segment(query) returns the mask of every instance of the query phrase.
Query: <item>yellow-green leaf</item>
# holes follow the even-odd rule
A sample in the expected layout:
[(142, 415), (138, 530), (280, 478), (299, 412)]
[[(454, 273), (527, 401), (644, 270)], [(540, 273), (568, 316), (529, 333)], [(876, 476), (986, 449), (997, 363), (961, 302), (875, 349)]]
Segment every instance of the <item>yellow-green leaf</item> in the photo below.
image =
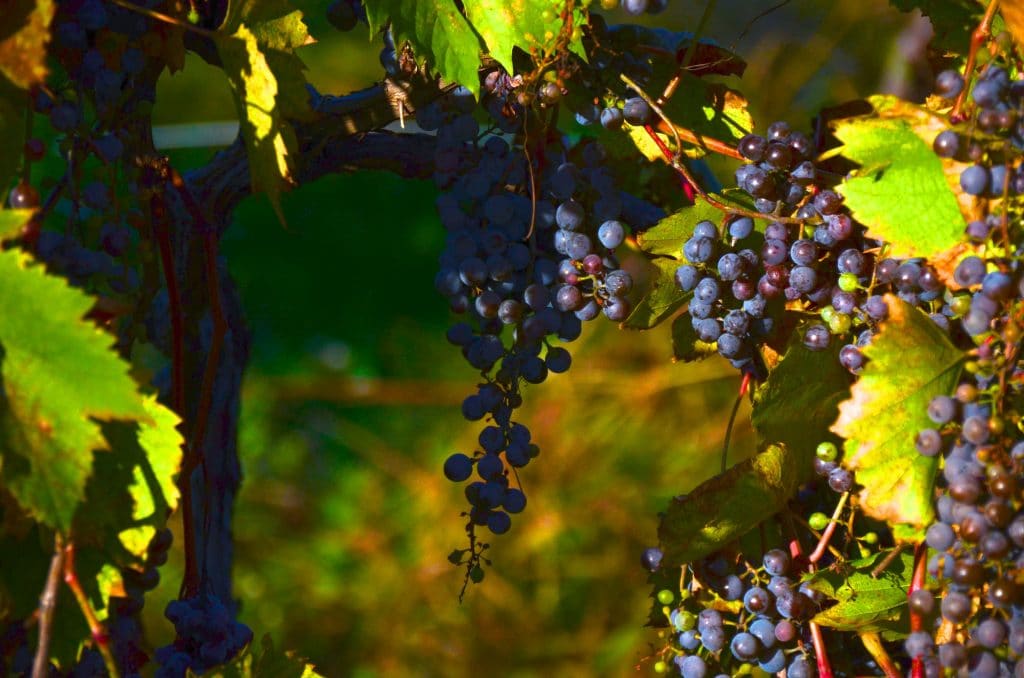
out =
[(864, 487), (860, 492), (861, 509), (869, 516), (881, 520), (918, 526), (927, 525), (933, 518), (932, 495), (938, 460), (920, 455), (915, 448), (914, 439), (919, 430), (933, 426), (927, 414), (927, 406), (934, 396), (951, 393), (956, 385), (964, 357), (963, 353), (951, 344), (946, 334), (924, 313), (892, 295), (885, 296), (890, 315), (870, 344), (862, 350), (869, 361), (851, 390), (851, 397), (839, 405), (839, 416), (831, 430), (845, 439), (843, 465), (855, 471), (856, 483)]

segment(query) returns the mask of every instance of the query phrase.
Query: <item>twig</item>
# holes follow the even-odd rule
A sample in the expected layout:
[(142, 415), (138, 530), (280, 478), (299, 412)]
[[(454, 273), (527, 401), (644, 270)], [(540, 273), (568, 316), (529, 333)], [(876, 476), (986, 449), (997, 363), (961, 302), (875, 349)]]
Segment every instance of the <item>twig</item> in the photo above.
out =
[(872, 578), (878, 578), (900, 554), (905, 548), (905, 544), (900, 543), (896, 545), (870, 573)]
[(54, 553), (51, 560), (44, 588), (39, 600), (38, 615), (38, 644), (32, 668), (32, 678), (46, 678), (49, 674), (49, 651), (54, 613), (58, 596), (60, 578), (64, 565), (64, 552), (59, 535), (55, 537)]
[(729, 446), (734, 423), (744, 394), (741, 391), (736, 398), (728, 422), (723, 444), (721, 459), (721, 472), (725, 473), (727, 469), (727, 462)]
[(71, 590), (83, 614), (90, 629), (91, 636), (103, 658), (108, 674), (110, 678), (119, 678), (119, 672), (109, 646), (109, 638), (102, 624), (96, 616), (86, 595), (81, 586), (74, 568), (74, 542), (68, 542), (64, 549), (64, 581)]
[(803, 224), (807, 220), (794, 217), (787, 217), (779, 215), (768, 215), (734, 206), (726, 205), (710, 195), (701, 187), (681, 160), (681, 141), (676, 127), (647, 93), (625, 74), (621, 74), (620, 78), (638, 94), (665, 123), (673, 134), (677, 145), (676, 153), (671, 152), (650, 125), (644, 126), (648, 133), (659, 147), (669, 165), (683, 177), (704, 200), (713, 207), (727, 213), (758, 219), (768, 219), (787, 224)]
[(952, 122), (959, 122), (962, 114), (961, 109), (968, 93), (970, 81), (974, 67), (978, 50), (990, 34), (991, 23), (998, 5), (998, 0), (990, 0), (984, 16), (978, 26), (972, 34), (968, 55), (964, 70), (964, 85), (951, 110), (949, 116)]
[(807, 559), (812, 563), (817, 563), (824, 555), (829, 545), (830, 540), (838, 523), (841, 514), (850, 495), (848, 491), (841, 495), (840, 499), (828, 524), (821, 536), (815, 549)]
[(823, 637), (820, 626), (813, 621), (809, 623), (815, 655), (818, 673), (820, 678), (833, 678), (833, 674), (827, 654)]
[[(928, 548), (926, 543), (922, 541), (915, 546), (913, 575), (908, 592), (908, 598), (924, 586), (926, 575), (926, 561)], [(910, 608), (910, 628), (911, 632), (921, 631), (923, 627), (923, 616)], [(922, 659), (916, 656), (912, 661), (912, 678), (924, 678), (924, 668)]]
[(865, 648), (872, 657), (884, 672), (887, 678), (901, 678), (902, 672), (889, 655), (882, 642), (880, 635), (875, 632), (862, 632), (859, 635)]
[(227, 38), (231, 36), (197, 26), (186, 21), (154, 10), (131, 3), (126, 0), (107, 0), (110, 2), (124, 8), (138, 13), (158, 21), (171, 24), (211, 39)]

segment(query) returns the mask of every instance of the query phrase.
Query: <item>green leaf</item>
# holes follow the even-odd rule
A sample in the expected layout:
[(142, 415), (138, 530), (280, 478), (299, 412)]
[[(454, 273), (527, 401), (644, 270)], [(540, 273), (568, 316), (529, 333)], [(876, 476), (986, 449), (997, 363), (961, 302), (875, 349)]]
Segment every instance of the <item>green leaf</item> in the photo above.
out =
[[(475, 29), (483, 39), (491, 56), (496, 60), (510, 73), (515, 72), (512, 56), (514, 47), (518, 47), (528, 54), (537, 51), (539, 56), (552, 52), (556, 45), (556, 39), (564, 28), (560, 18), (563, 3), (554, 3), (549, 0), (463, 0), (466, 14)], [(585, 52), (578, 39), (570, 42), (570, 49), (578, 54)], [(553, 15), (551, 20), (545, 21), (542, 15), (546, 12)]]
[(811, 473), (815, 449), (819, 443), (832, 438), (829, 429), (837, 417), (839, 403), (849, 396), (851, 376), (840, 364), (838, 358), (839, 342), (829, 350), (817, 352), (807, 349), (798, 338), (790, 343), (784, 357), (754, 394), (752, 414), (752, 423), (762, 443), (783, 443), (797, 460), (798, 476), (802, 481)]
[(700, 340), (693, 329), (691, 317), (687, 314), (681, 314), (674, 319), (672, 326), (672, 335), (673, 357), (677, 360), (685, 362), (691, 362), (704, 359), (717, 353), (716, 345), (712, 343), (707, 343)]
[[(12, 495), (36, 520), (67, 534), (92, 466), (93, 451), (107, 449), (107, 443), (93, 419), (150, 421), (150, 416), (128, 372), (128, 366), (111, 349), (114, 338), (83, 318), (93, 303), (87, 295), (68, 286), (63, 279), (46, 275), (42, 267), (29, 264), (28, 257), (13, 250), (0, 253), (0, 330), (2, 394), (0, 406), (0, 476)], [(45, 313), (38, 312), (40, 299), (46, 299)]]
[(278, 104), (278, 81), (258, 43), (256, 35), (243, 23), (230, 35), (217, 40), (218, 51), (232, 87), (240, 121), (240, 130), (246, 146), (253, 190), (266, 192), (280, 221), (285, 222), (279, 201), (282, 190), (291, 183), (291, 166), (289, 157), (297, 146), (294, 130), (284, 119)]
[(692, 293), (683, 293), (676, 284), (674, 275), (677, 268), (682, 262), (672, 258), (660, 257), (650, 261), (653, 270), (650, 284), (646, 292), (622, 326), (629, 329), (649, 329), (659, 324), (682, 306)]
[(0, 209), (0, 242), (17, 236), (24, 225), (28, 223), (34, 211), (30, 209)]
[[(659, 221), (656, 225), (636, 235), (639, 248), (650, 254), (682, 258), (682, 246), (692, 235), (696, 224), (701, 221), (708, 220), (720, 227), (725, 219), (724, 213), (698, 196), (694, 205), (680, 210)], [(716, 197), (727, 205), (733, 204), (742, 209), (749, 209), (738, 189), (731, 189)]]
[(0, 15), (0, 73), (18, 88), (26, 90), (33, 85), (43, 82), (48, 72), (46, 61), (47, 53), (46, 47), (50, 37), (50, 25), (56, 9), (55, 3), (51, 0), (11, 0), (4, 3), (4, 8)]
[(882, 551), (864, 559), (842, 563), (832, 568), (817, 571), (805, 579), (809, 587), (832, 600), (835, 604), (816, 615), (813, 621), (821, 625), (841, 631), (876, 632), (882, 631), (891, 632), (898, 628), (907, 629), (907, 625), (899, 622), (907, 612), (907, 592), (911, 583), (913, 568), (913, 554), (903, 552), (876, 578), (871, 576), (872, 571), (890, 551)]
[(481, 46), (480, 38), (452, 0), (437, 0), (430, 2), (419, 0), (374, 0), (365, 4), (372, 36), (377, 34), (390, 18), (396, 46), (409, 41), (416, 56), (441, 74), (446, 81), (457, 83), (470, 89), (475, 96), (479, 97), (479, 75)]
[(659, 540), (665, 556), (662, 567), (679, 565), (702, 558), (741, 536), (784, 506), (795, 490), (798, 471), (794, 456), (781, 446), (771, 445), (766, 450), (732, 467), (724, 473), (704, 482), (689, 494), (672, 500), (661, 521), (659, 529)]
[(918, 136), (908, 119), (862, 117), (838, 121), (834, 132), (844, 145), (841, 150), (844, 157), (863, 166), (860, 173), (846, 178), (838, 187), (854, 217), (866, 226), (868, 235), (889, 242), (889, 256), (900, 258), (935, 255), (952, 247), (960, 241), (965, 225), (956, 197), (947, 182), (942, 162), (933, 152), (930, 144)]
[(856, 482), (864, 487), (860, 492), (861, 508), (868, 516), (890, 522), (924, 526), (933, 519), (932, 495), (938, 459), (925, 457), (916, 452), (914, 440), (918, 430), (934, 426), (927, 414), (927, 407), (932, 397), (953, 392), (965, 355), (951, 344), (948, 337), (927, 315), (892, 295), (885, 295), (889, 316), (871, 343), (862, 350), (869, 361), (852, 388), (850, 398), (839, 405), (839, 416), (831, 430), (845, 439), (843, 465), (856, 472)]

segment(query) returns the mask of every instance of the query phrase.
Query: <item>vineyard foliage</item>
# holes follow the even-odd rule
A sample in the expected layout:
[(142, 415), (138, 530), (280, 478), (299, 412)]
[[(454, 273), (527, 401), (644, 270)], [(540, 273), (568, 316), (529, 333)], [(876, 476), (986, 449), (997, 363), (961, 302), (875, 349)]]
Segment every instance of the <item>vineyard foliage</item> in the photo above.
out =
[[(281, 0), (185, 3), (174, 0), (18, 0), (0, 15), (0, 175), (8, 208), (0, 212), (0, 573), (1, 667), (12, 674), (111, 675), (311, 676), (313, 664), (242, 625), (231, 584), (233, 506), (240, 479), (236, 438), (248, 332), (218, 247), (239, 201), (255, 193), (287, 233), (284, 194), (326, 174), (367, 169), (434, 181), (445, 239), (434, 284), (454, 313), (447, 337), (476, 374), (460, 410), (480, 436), (444, 461), (443, 475), (465, 486), (458, 514), (468, 541), (436, 555), (464, 573), (451, 602), (484, 588), (502, 556), (494, 546), (533, 509), (527, 466), (553, 455), (520, 408), (549, 376), (569, 371), (584, 324), (602, 318), (615, 324), (624, 343), (658, 327), (666, 338), (664, 370), (697, 370), (702, 360), (725, 360), (737, 374), (737, 394), (716, 473), (663, 507), (655, 544), (641, 555), (653, 588), (649, 624), (662, 630), (644, 665), (689, 677), (759, 671), (789, 675), (1003, 675), (1024, 670), (1024, 430), (1023, 426), (1024, 215), (1024, 14), (1013, 2), (892, 2), (902, 11), (921, 10), (931, 21), (930, 96), (919, 102), (879, 93), (820, 112), (812, 128), (755, 119), (741, 88), (748, 63), (696, 26), (683, 33), (656, 24), (666, 1), (337, 0), (315, 10), (344, 32), (359, 26), (382, 48), (382, 80), (347, 96), (324, 95), (307, 82), (302, 48), (312, 44), (311, 7)], [(226, 76), (239, 123), (237, 141), (197, 170), (181, 173), (153, 144), (156, 82), (186, 68), (186, 54), (197, 55)], [(139, 616), (171, 548), (171, 525), (185, 547), (181, 589), (164, 612), (176, 635), (159, 649), (143, 635)], [(730, 455), (730, 435), (744, 401), (758, 444), (749, 459)], [(56, 178), (32, 176), (43, 161), (61, 168)]]

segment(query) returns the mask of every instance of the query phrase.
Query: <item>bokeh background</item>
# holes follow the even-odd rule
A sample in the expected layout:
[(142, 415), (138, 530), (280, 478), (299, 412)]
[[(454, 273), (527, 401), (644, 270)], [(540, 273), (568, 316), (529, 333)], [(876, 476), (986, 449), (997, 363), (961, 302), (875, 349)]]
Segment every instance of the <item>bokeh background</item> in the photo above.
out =
[[(541, 447), (541, 457), (521, 474), (530, 505), (504, 537), (493, 539), (486, 579), (458, 602), (463, 573), (445, 560), (452, 549), (464, 547), (462, 489), (442, 478), (441, 463), (450, 452), (472, 450), (479, 426), (462, 420), (458, 405), (476, 384), (473, 372), (443, 337), (451, 317), (431, 284), (444, 233), (434, 213), (434, 185), (376, 173), (329, 177), (285, 196), (286, 229), (279, 225), (264, 196), (244, 202), (222, 246), (243, 295), (255, 347), (245, 385), (240, 445), (245, 477), (237, 508), (235, 581), (243, 622), (310, 659), (326, 676), (609, 676), (650, 674), (655, 631), (643, 627), (650, 602), (639, 552), (656, 542), (657, 514), (674, 495), (688, 491), (716, 470), (728, 416), (739, 383), (734, 371), (717, 358), (697, 365), (672, 364), (668, 323), (647, 333), (627, 332), (599, 319), (574, 346), (573, 370), (527, 390), (521, 415)], [(884, 0), (844, 2), (718, 0), (707, 33), (748, 60), (747, 75), (735, 85), (748, 96), (759, 129), (779, 118), (805, 129), (818, 109), (880, 90), (920, 97), (928, 22), (893, 10)], [(187, 147), (166, 150), (182, 170), (203, 163), (221, 142), (208, 124), (234, 118), (227, 82), (218, 71), (191, 57), (184, 71), (163, 79), (154, 114), (162, 131), (184, 132)], [(368, 41), (364, 26), (347, 35), (332, 31), (323, 19), (324, 3), (305, 2), (311, 28), (319, 42), (304, 51), (310, 79), (322, 92), (343, 93), (366, 87), (379, 77), (378, 42)], [(157, 646), (169, 640), (172, 630), (160, 613), (180, 583), (181, 554), (176, 550), (146, 608), (148, 635)], [(674, 30), (693, 29), (705, 3), (674, 0), (666, 13), (646, 21)], [(734, 430), (731, 461), (752, 453), (755, 445), (744, 405)], [(628, 20), (621, 12), (609, 12), (609, 23)]]

